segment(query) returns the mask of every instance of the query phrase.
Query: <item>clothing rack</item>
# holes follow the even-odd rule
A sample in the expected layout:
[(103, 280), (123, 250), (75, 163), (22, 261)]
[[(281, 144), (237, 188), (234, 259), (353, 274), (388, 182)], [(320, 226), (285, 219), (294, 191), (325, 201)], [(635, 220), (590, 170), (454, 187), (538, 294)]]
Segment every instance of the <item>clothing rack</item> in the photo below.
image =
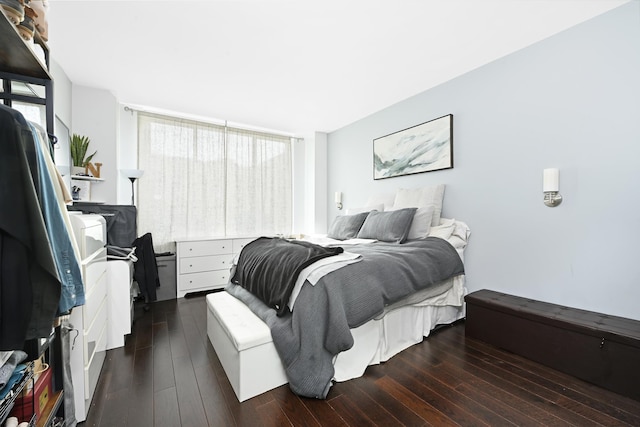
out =
[[(4, 105), (11, 108), (13, 102), (45, 106), (45, 127), (52, 159), (53, 157), (53, 146), (56, 141), (54, 134), (54, 123), (53, 80), (49, 72), (49, 48), (36, 31), (33, 39), (42, 49), (44, 53), (44, 61), (38, 57), (31, 46), (23, 40), (15, 27), (0, 9), (0, 82), (2, 86), (0, 90), (0, 99)], [(49, 391), (49, 401), (37, 425), (49, 426), (53, 424), (58, 415), (65, 415), (63, 403), (65, 398), (63, 372), (63, 347), (60, 325), (54, 331), (49, 337), (29, 340), (25, 345), (24, 350), (28, 353), (30, 361), (43, 354), (51, 367), (53, 375), (53, 389)], [(32, 94), (17, 90), (22, 85), (26, 86)], [(4, 205), (3, 209), (11, 209), (10, 205)], [(35, 415), (31, 421), (30, 426), (35, 420)], [(30, 377), (24, 377), (30, 381)], [(43, 91), (45, 96), (40, 95)]]

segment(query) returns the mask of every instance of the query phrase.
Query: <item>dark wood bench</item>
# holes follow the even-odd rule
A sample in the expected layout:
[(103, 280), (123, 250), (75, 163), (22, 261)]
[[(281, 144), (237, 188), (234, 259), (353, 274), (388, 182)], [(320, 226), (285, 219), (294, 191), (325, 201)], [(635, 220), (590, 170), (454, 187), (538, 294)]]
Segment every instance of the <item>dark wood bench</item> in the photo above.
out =
[(640, 321), (556, 305), (488, 290), (480, 290), (465, 296), (467, 314), (465, 328), (467, 335), (512, 352), (615, 392), (640, 401)]

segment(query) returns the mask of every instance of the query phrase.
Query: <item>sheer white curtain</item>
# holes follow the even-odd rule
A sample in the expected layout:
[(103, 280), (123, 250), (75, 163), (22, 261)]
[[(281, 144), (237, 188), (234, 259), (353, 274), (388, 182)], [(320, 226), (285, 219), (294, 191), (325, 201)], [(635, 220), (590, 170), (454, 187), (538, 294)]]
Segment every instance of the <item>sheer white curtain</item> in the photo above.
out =
[(172, 250), (175, 239), (226, 236), (290, 233), (292, 220), (291, 143), (290, 138), (143, 113), (138, 113), (138, 129), (139, 169), (146, 171), (138, 183), (139, 233), (152, 232), (155, 249), (161, 251)]

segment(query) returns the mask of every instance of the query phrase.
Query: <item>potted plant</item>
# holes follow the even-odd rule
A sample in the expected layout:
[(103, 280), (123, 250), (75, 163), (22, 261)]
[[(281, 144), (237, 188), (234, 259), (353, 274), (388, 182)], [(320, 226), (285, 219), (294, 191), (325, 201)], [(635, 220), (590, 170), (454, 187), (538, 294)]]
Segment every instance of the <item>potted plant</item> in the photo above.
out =
[(87, 157), (86, 155), (90, 141), (88, 137), (76, 134), (74, 133), (70, 139), (70, 148), (73, 165), (73, 175), (84, 174), (87, 163), (93, 158), (97, 151)]

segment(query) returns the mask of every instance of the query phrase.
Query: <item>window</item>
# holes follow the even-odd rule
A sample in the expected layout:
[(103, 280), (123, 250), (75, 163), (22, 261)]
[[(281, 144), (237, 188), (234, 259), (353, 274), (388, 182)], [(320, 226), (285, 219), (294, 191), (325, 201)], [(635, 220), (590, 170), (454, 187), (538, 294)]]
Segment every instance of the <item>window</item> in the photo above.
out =
[(168, 251), (176, 239), (222, 236), (289, 234), (292, 222), (291, 139), (287, 137), (144, 113), (138, 113), (139, 169), (144, 170), (144, 177), (138, 181), (139, 233), (152, 232), (155, 250)]

